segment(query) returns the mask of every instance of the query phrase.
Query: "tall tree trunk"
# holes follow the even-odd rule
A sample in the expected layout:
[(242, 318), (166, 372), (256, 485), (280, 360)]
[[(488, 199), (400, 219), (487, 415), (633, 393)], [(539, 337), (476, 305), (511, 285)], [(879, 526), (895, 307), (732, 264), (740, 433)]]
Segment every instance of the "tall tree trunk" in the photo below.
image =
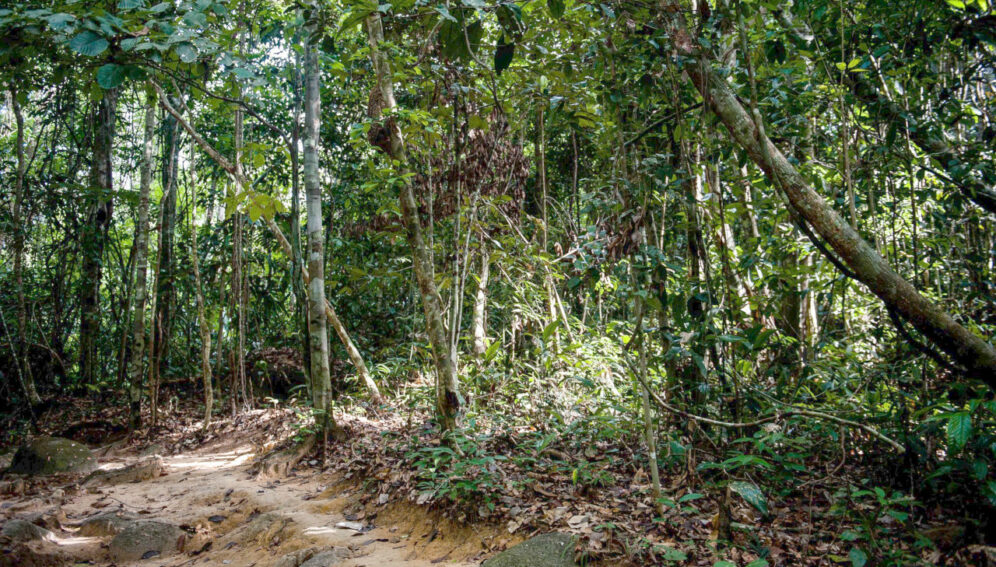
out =
[(190, 177), (189, 181), (190, 193), (189, 197), (191, 241), (189, 252), (194, 278), (198, 326), (201, 341), (200, 356), (205, 408), (203, 427), (208, 428), (212, 418), (214, 398), (212, 382), (212, 372), (210, 360), (211, 342), (211, 330), (206, 315), (206, 310), (199, 265), (198, 240), (198, 228), (196, 223), (197, 199), (196, 166), (193, 143), (190, 147)]
[(307, 296), (303, 283), (302, 272), (303, 260), (300, 225), (300, 172), (299, 157), (301, 98), (301, 81), (300, 54), (295, 51), (295, 61), (293, 83), (294, 94), (293, 119), (290, 150), (292, 195), (290, 229), (291, 227), (291, 254), (292, 258), (291, 273), (292, 288), (295, 299), (295, 319), (300, 333), (302, 358), (304, 362), (306, 381), (310, 388), (311, 381), (310, 366), (310, 346), (308, 316), (309, 310)]
[(38, 406), (42, 401), (37, 391), (29, 355), (29, 346), (27, 328), (27, 305), (24, 289), (23, 276), (24, 246), (27, 224), (22, 217), (23, 208), (25, 200), (25, 179), (27, 171), (27, 162), (25, 150), (24, 121), (16, 85), (11, 84), (11, 103), (16, 123), (16, 147), (17, 167), (14, 200), (12, 209), (13, 239), (12, 243), (14, 282), (17, 301), (17, 327), (19, 339), (16, 355), (19, 360), (17, 364), (21, 366), (24, 392), (30, 406)]
[(679, 55), (695, 59), (697, 63), (686, 66), (684, 70), (711, 110), (721, 119), (732, 137), (785, 195), (790, 205), (832, 248), (857, 279), (866, 285), (870, 290), (967, 370), (970, 375), (983, 381), (992, 388), (996, 388), (996, 349), (960, 324), (951, 316), (924, 296), (890, 267), (884, 259), (819, 195), (814, 191), (781, 152), (763, 132), (763, 122), (754, 120), (741, 104), (723, 77), (712, 72), (711, 59), (702, 51), (687, 30), (681, 6), (674, 0), (662, 0), (661, 8), (672, 43)]
[(319, 172), (319, 151), (321, 106), (320, 101), (320, 70), (317, 52), (308, 40), (305, 47), (304, 132), (303, 172), (306, 200), (307, 224), (307, 267), (310, 280), (308, 290), (310, 338), (310, 365), (313, 407), (318, 413), (316, 419), (320, 431), (326, 434), (336, 426), (331, 413), (331, 388), (327, 323), (325, 315), (324, 247), (321, 190)]
[[(179, 127), (176, 119), (167, 114), (165, 117), (161, 180), (163, 191), (161, 203), (161, 218), (159, 238), (157, 275), (156, 284), (157, 299), (152, 336), (153, 344), (153, 363), (157, 365), (157, 375), (161, 378), (169, 367), (170, 346), (173, 323), (173, 309), (176, 294), (174, 282), (175, 274), (174, 252), (176, 235), (179, 146)], [(177, 97), (173, 104), (177, 106)]]
[[(419, 288), (426, 320), (427, 331), (432, 348), (436, 369), (436, 396), (438, 416), (443, 428), (448, 431), (455, 429), (462, 401), (459, 391), (457, 371), (448, 339), (449, 334), (442, 316), (442, 303), (435, 281), (430, 250), (425, 241), (418, 211), (418, 206), (411, 183), (405, 175), (400, 190), (400, 206), (407, 239), (412, 252), (414, 269)], [(366, 21), (369, 43), (379, 91), (385, 110), (390, 111), (397, 107), (393, 87), (393, 76), (387, 55), (379, 48), (384, 39), (380, 13), (376, 11), (367, 17)], [(403, 174), (407, 168), (407, 154), (404, 139), (400, 128), (393, 118), (384, 120), (384, 127), (388, 130), (389, 140), (386, 150), (391, 158), (399, 161)]]
[(138, 217), (136, 228), (136, 260), (132, 322), (133, 341), (129, 366), (129, 384), (130, 428), (135, 430), (141, 427), (141, 401), (144, 370), (145, 342), (145, 308), (147, 300), (147, 285), (150, 191), (151, 190), (155, 128), (156, 99), (154, 94), (148, 92), (146, 103), (144, 122), (143, 157), (141, 166)]
[(86, 225), (81, 236), (83, 255), (81, 269), (79, 355), (80, 376), (83, 384), (95, 384), (99, 367), (97, 341), (100, 330), (100, 288), (102, 273), (102, 257), (113, 212), (112, 157), (116, 115), (117, 91), (112, 89), (104, 92), (94, 111), (93, 128), (92, 162), (88, 181), (94, 201), (90, 207)]

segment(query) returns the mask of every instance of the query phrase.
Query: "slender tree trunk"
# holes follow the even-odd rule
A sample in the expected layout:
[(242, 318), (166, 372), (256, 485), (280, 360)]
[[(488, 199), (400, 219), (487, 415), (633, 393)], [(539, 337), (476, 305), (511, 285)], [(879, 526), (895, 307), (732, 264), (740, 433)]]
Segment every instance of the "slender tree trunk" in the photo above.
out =
[(169, 367), (170, 347), (174, 316), (173, 309), (176, 294), (174, 282), (175, 272), (174, 252), (176, 235), (179, 146), (179, 127), (176, 119), (167, 114), (165, 117), (162, 168), (161, 178), (163, 193), (161, 204), (161, 221), (160, 225), (156, 287), (158, 297), (154, 317), (156, 323), (153, 328), (153, 356), (159, 377), (165, 376)]
[(25, 153), (24, 121), (16, 87), (12, 83), (11, 90), (12, 108), (16, 123), (16, 144), (17, 166), (14, 200), (12, 209), (13, 239), (12, 243), (14, 282), (17, 301), (17, 327), (19, 339), (16, 355), (22, 368), (23, 385), (28, 403), (32, 406), (38, 406), (42, 401), (37, 391), (29, 355), (29, 346), (27, 328), (27, 304), (24, 291), (23, 274), (25, 234), (27, 230), (27, 224), (22, 217), (25, 195), (25, 180), (27, 169), (27, 161)]
[(133, 341), (129, 366), (129, 377), (130, 426), (133, 431), (141, 427), (141, 402), (144, 371), (145, 343), (145, 310), (147, 299), (148, 247), (149, 231), (149, 212), (152, 175), (155, 128), (155, 116), (156, 104), (155, 95), (150, 93), (147, 97), (144, 121), (143, 157), (141, 166), (138, 217), (136, 228), (136, 260), (132, 324)]
[[(442, 316), (442, 302), (435, 282), (430, 250), (425, 241), (413, 187), (407, 179), (401, 184), (400, 199), (402, 218), (408, 242), (412, 252), (414, 269), (421, 296), (428, 334), (432, 349), (437, 373), (436, 384), (437, 412), (443, 428), (448, 431), (455, 429), (462, 402), (459, 392), (457, 371), (448, 339), (449, 334)], [(379, 48), (384, 39), (380, 13), (375, 11), (366, 20), (369, 43), (379, 89), (385, 110), (394, 110), (397, 106), (394, 94), (391, 67), (387, 55)], [(393, 118), (388, 118), (385, 123), (389, 136), (388, 154), (391, 158), (400, 162), (402, 170), (407, 170), (407, 154), (404, 139), (400, 128)]]
[(206, 315), (206, 310), (200, 271), (198, 247), (198, 228), (196, 222), (197, 200), (196, 167), (193, 144), (190, 146), (190, 194), (189, 198), (191, 242), (189, 252), (194, 278), (198, 326), (201, 341), (200, 356), (205, 408), (203, 428), (207, 429), (210, 424), (212, 417), (214, 398), (212, 382), (212, 372), (210, 360), (211, 342), (211, 330)]
[(294, 82), (293, 87), (294, 93), (293, 122), (290, 147), (292, 196), (291, 207), (291, 254), (292, 258), (291, 271), (292, 287), (295, 299), (295, 319), (300, 332), (302, 358), (310, 396), (311, 381), (310, 358), (310, 338), (308, 319), (309, 310), (307, 296), (303, 283), (302, 272), (303, 260), (300, 225), (301, 214), (300, 209), (300, 174), (299, 157), (301, 98), (301, 83), (300, 54), (295, 51)]
[(307, 267), (310, 281), (308, 287), (310, 339), (310, 367), (312, 382), (312, 399), (320, 431), (326, 434), (336, 426), (331, 413), (331, 388), (327, 323), (325, 315), (324, 247), (321, 190), (319, 172), (319, 155), (321, 109), (320, 104), (320, 70), (317, 52), (309, 40), (305, 47), (304, 132), (304, 183), (306, 195), (307, 227)]
[(886, 262), (821, 196), (816, 193), (780, 151), (763, 132), (763, 123), (755, 121), (741, 104), (723, 77), (713, 73), (710, 58), (702, 52), (687, 30), (681, 6), (673, 0), (662, 0), (661, 7), (671, 41), (679, 55), (696, 59), (697, 63), (686, 66), (684, 70), (711, 110), (721, 119), (732, 137), (785, 195), (790, 205), (832, 248), (859, 281), (966, 369), (970, 375), (983, 381), (992, 388), (996, 388), (996, 349), (980, 337), (971, 332), (938, 306), (930, 301), (890, 267)]
[(95, 384), (99, 367), (97, 341), (100, 330), (100, 288), (102, 273), (102, 257), (113, 212), (112, 158), (117, 102), (117, 91), (112, 89), (104, 92), (94, 111), (93, 124), (94, 131), (91, 169), (88, 182), (95, 195), (82, 236), (83, 261), (81, 266), (79, 356), (80, 377), (83, 384)]

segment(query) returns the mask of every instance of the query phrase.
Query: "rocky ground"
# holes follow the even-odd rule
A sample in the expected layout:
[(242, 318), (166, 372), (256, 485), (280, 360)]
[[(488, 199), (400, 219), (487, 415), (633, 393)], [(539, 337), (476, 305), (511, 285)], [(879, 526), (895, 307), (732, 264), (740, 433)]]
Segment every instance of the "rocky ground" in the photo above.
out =
[[(28, 457), (24, 451), (13, 458), (12, 470), (23, 470), (24, 462), (35, 463), (30, 473), (7, 473), (1, 482), (0, 520), (2, 524), (0, 566), (110, 565), (163, 566), (210, 565), (296, 567), (378, 567), (383, 566), (424, 567), (439, 565), (475, 566), (514, 542), (502, 529), (455, 523), (405, 502), (361, 502), (362, 483), (310, 467), (292, 468), (278, 479), (261, 475), (259, 436), (244, 432), (211, 436), (209, 441), (173, 454), (164, 444), (123, 440), (94, 451), (93, 461), (68, 441), (34, 443), (43, 451), (54, 451), (66, 473), (37, 470), (40, 463), (53, 459), (44, 455)], [(560, 551), (535, 565), (572, 565), (567, 541), (548, 537), (528, 553), (537, 560), (547, 547)], [(513, 553), (490, 564), (506, 567), (523, 564)], [(181, 440), (172, 448), (186, 446)]]

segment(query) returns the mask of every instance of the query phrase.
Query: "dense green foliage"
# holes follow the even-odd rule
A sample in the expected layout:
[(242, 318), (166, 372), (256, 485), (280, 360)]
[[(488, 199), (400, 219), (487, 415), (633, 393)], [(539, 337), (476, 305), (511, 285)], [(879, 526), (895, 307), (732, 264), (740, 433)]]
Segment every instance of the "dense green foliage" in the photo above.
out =
[[(244, 187), (157, 107), (149, 260), (148, 334), (161, 323), (153, 306), (173, 305), (160, 344), (159, 380), (199, 397), (197, 293), (188, 251), (195, 230), (219, 412), (251, 389), (271, 393), (304, 387), (308, 355), (300, 258), (289, 257), (265, 224), (271, 218), (290, 239), (298, 238), (306, 215), (296, 206), (304, 44), (318, 48), (322, 76), (319, 160), (323, 195), (325, 292), (383, 392), (399, 412), (435, 407), (433, 352), (397, 193), (408, 183), (414, 188), (459, 373), (463, 412), (447, 443), (405, 450), (428, 492), (476, 506), (491, 505), (505, 487), (488, 473), (497, 459), (526, 469), (557, 438), (588, 458), (564, 471), (579, 485), (597, 487), (613, 481), (600, 471), (623, 456), (584, 454), (585, 447), (641, 447), (654, 436), (661, 470), (714, 497), (728, 489), (766, 517), (779, 501), (817, 479), (837, 476), (834, 512), (843, 516), (853, 564), (906, 564), (936, 545), (917, 531), (939, 514), (966, 527), (963, 542), (992, 541), (996, 503), (996, 403), (989, 378), (920, 330), (918, 320), (875, 296), (784, 192), (730, 136), (718, 109), (687, 79), (686, 70), (706, 64), (763, 121), (764, 131), (808, 183), (897, 273), (991, 348), (996, 324), (996, 14), (985, 0), (703, 2), (683, 8), (698, 56), (677, 53), (666, 24), (677, 3), (556, 0), (340, 2), (127, 0), (96, 2), (51, 1), (16, 2), (0, 9), (0, 74), (5, 92), (0, 140), (0, 311), (4, 316), (0, 349), (5, 436), (24, 434), (30, 419), (26, 380), (34, 381), (42, 399), (89, 392), (124, 404), (130, 381), (131, 329), (144, 108), (161, 87), (200, 135), (223, 156), (239, 156), (251, 187)], [(80, 365), (80, 320), (88, 255), (98, 263), (97, 374), (87, 378)], [(364, 20), (380, 14), (398, 102), (385, 121)], [(99, 107), (116, 93), (111, 188), (92, 182)], [(329, 331), (336, 405), (347, 409), (367, 397), (341, 343)], [(384, 124), (399, 126), (407, 145), (407, 162), (380, 150)], [(527, 430), (529, 450), (502, 449), (501, 432)], [(104, 241), (95, 230), (95, 209), (114, 202)], [(251, 383), (239, 384), (236, 353), (244, 353)], [(475, 345), (476, 303), (482, 302), (483, 342)], [(235, 113), (244, 115), (244, 146), (237, 143)], [(694, 504), (664, 496), (661, 502), (675, 511)], [(296, 362), (279, 373), (274, 351)], [(634, 467), (644, 470), (648, 452), (640, 449)], [(482, 261), (491, 273), (479, 292)], [(168, 211), (171, 170), (176, 202)]]

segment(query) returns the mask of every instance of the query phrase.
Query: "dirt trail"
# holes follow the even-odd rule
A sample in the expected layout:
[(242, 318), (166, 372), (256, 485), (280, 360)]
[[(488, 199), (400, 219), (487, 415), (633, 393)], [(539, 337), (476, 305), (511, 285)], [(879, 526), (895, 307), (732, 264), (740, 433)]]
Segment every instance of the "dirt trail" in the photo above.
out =
[[(389, 513), (362, 520), (364, 531), (337, 527), (337, 523), (348, 521), (342, 511), (345, 498), (324, 484), (331, 480), (318, 472), (275, 481), (255, 480), (249, 470), (253, 455), (251, 446), (226, 447), (218, 445), (164, 458), (168, 473), (155, 479), (96, 488), (65, 497), (61, 508), (65, 515), (62, 526), (71, 525), (99, 513), (119, 510), (146, 519), (155, 519), (186, 527), (192, 533), (180, 554), (114, 565), (150, 565), (173, 567), (189, 565), (227, 565), (233, 567), (265, 567), (278, 564), (284, 555), (309, 548), (339, 548), (350, 557), (337, 565), (345, 567), (429, 567), (435, 565), (464, 566), (478, 565), (465, 536), (438, 537), (435, 530), (426, 538), (426, 526), (391, 525)], [(57, 533), (59, 548), (78, 560), (98, 565), (112, 565), (106, 546), (110, 538), (79, 537), (68, 528)], [(138, 461), (137, 455), (101, 459), (101, 469), (115, 469)], [(13, 506), (19, 516), (42, 510), (52, 499), (36, 498), (36, 504)], [(432, 522), (426, 514), (424, 522)]]

